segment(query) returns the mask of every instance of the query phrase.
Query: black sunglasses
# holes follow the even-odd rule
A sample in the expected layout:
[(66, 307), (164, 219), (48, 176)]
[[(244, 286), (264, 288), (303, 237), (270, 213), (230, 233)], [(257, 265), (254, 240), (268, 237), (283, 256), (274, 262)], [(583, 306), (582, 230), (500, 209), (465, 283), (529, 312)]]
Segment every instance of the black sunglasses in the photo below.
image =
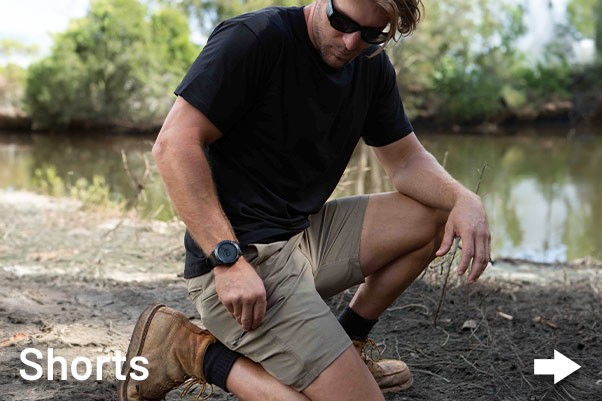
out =
[(387, 40), (388, 32), (383, 32), (376, 28), (364, 27), (360, 25), (350, 18), (342, 14), (334, 8), (332, 0), (328, 0), (328, 2), (326, 10), (327, 16), (331, 26), (336, 30), (345, 33), (352, 33), (358, 31), (361, 33), (361, 37), (365, 42), (376, 45), (384, 43)]

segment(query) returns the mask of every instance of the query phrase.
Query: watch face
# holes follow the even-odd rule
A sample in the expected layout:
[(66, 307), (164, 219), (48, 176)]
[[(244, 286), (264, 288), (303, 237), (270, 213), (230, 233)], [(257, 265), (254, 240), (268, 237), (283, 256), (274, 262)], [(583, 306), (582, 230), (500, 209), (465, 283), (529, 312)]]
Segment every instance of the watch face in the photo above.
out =
[(220, 260), (225, 264), (229, 264), (233, 263), (237, 260), (239, 256), (238, 249), (236, 245), (232, 243), (222, 243), (217, 249), (217, 255)]

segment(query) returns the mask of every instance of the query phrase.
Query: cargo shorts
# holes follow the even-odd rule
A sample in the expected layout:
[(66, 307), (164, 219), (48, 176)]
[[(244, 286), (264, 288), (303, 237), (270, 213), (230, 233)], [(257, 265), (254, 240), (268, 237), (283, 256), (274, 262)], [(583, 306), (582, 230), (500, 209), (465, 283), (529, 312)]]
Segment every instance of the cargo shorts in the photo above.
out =
[(310, 227), (288, 240), (267, 244), (253, 244), (245, 249), (245, 257), (255, 268), (265, 285), (267, 297), (266, 313), (262, 325), (253, 331), (245, 332), (219, 300), (215, 288), (214, 274), (210, 273), (187, 280), (189, 295), (201, 316), (202, 322), (213, 335), (227, 347), (262, 365), (264, 369), (283, 383), (301, 392), (311, 383), (352, 344), (350, 339), (324, 300), (364, 281), (359, 262), (359, 247), (364, 216), (368, 201), (368, 195), (361, 195), (328, 201), (318, 214), (310, 216)]

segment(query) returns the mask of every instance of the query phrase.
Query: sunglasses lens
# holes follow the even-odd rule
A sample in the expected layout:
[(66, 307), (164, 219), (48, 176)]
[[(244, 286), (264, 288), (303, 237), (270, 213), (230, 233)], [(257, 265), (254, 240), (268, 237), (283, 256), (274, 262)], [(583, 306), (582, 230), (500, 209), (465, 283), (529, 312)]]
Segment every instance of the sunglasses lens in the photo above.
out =
[(329, 19), (331, 26), (335, 29), (341, 32), (348, 33), (354, 32), (358, 30), (358, 26), (352, 22), (340, 15), (332, 14)]
[(339, 12), (335, 9), (331, 0), (327, 7), (327, 16), (331, 26), (336, 30), (345, 33), (351, 33), (361, 31), (361, 36), (364, 41), (371, 44), (380, 44), (386, 41), (387, 37), (387, 32), (382, 32), (378, 29), (366, 28), (361, 26), (357, 23)]
[(387, 37), (387, 33), (382, 32), (377, 30), (362, 30), (362, 37), (365, 42), (372, 44), (380, 44), (386, 41)]

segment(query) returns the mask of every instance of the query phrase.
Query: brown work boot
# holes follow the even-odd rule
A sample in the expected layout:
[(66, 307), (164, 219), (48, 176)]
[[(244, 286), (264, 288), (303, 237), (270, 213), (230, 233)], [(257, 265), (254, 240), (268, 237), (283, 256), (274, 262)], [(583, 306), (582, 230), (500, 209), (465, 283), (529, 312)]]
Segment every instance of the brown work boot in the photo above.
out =
[[(207, 386), (203, 371), (203, 360), (208, 346), (216, 341), (214, 336), (189, 322), (188, 318), (180, 312), (160, 304), (152, 304), (144, 310), (135, 326), (127, 353), (124, 368), (125, 380), (119, 382), (118, 391), (120, 401), (155, 401), (164, 400), (166, 394), (174, 388), (189, 380), (189, 384), (183, 392), (188, 392), (195, 384), (199, 384), (204, 392)], [(137, 366), (143, 366), (148, 370), (149, 376), (144, 380), (137, 380), (129, 376), (132, 371), (130, 362), (136, 355), (148, 359), (148, 364), (143, 365), (138, 362)], [(141, 372), (134, 372), (139, 376)]]
[(375, 379), (380, 388), (383, 393), (396, 392), (408, 389), (413, 384), (413, 378), (409, 368), (403, 361), (391, 359), (382, 359), (380, 350), (373, 340), (369, 339), (365, 340), (353, 340), (353, 344)]

